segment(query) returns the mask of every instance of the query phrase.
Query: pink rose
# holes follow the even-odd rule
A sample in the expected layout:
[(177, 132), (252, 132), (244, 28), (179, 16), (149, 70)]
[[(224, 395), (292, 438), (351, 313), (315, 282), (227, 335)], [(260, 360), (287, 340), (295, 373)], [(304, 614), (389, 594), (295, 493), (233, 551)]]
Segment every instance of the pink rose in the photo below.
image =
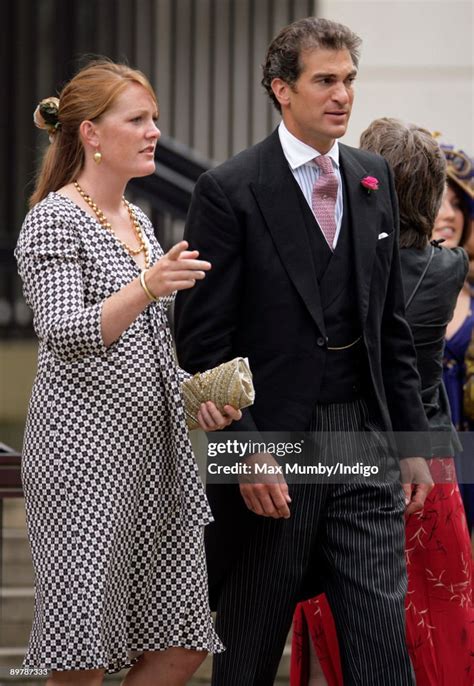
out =
[(376, 177), (369, 176), (365, 176), (361, 181), (362, 186), (368, 190), (369, 192), (378, 190), (379, 184), (378, 186), (379, 182)]

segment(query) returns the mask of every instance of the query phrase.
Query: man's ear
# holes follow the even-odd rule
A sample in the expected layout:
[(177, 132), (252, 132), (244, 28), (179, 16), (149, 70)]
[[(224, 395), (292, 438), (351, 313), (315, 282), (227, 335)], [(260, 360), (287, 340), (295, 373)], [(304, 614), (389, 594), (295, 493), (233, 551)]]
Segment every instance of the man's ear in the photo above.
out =
[(95, 148), (99, 145), (100, 141), (98, 133), (97, 128), (93, 122), (89, 120), (85, 120), (80, 124), (79, 131), (84, 146), (89, 147)]
[(282, 107), (289, 105), (290, 99), (290, 93), (291, 89), (288, 83), (280, 78), (276, 78), (272, 80), (271, 85), (272, 90), (276, 98)]

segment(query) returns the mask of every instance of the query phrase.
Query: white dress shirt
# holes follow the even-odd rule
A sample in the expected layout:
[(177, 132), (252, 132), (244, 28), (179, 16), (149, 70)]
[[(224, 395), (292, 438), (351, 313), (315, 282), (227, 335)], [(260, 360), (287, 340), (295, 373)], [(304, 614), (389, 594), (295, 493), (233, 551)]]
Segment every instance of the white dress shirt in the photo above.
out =
[[(314, 184), (321, 174), (321, 170), (314, 162), (314, 158), (320, 156), (319, 152), (297, 138), (289, 131), (282, 120), (278, 129), (280, 140), (285, 157), (296, 180), (312, 212), (312, 195)], [(340, 233), (343, 211), (342, 181), (339, 166), (339, 155), (338, 140), (326, 154), (331, 159), (338, 182), (338, 190), (335, 208), (336, 231), (332, 247), (335, 248)]]

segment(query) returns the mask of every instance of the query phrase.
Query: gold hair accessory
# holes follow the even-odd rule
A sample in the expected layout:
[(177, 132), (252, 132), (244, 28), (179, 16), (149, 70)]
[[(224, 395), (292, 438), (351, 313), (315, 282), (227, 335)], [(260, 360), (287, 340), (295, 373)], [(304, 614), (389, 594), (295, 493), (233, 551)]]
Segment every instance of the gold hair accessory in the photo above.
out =
[(61, 127), (58, 117), (60, 100), (56, 97), (49, 97), (40, 101), (33, 114), (33, 121), (38, 128), (48, 131), (50, 142), (52, 142), (54, 136)]
[(152, 291), (149, 289), (147, 283), (146, 285), (145, 275), (148, 270), (149, 269), (144, 269), (146, 270), (141, 271), (139, 279), (141, 285), (143, 289), (150, 301), (155, 302), (159, 301), (159, 297), (154, 295)]
[(94, 162), (99, 165), (101, 163), (102, 159), (102, 155), (100, 151), (96, 151), (93, 156)]
[(128, 201), (122, 196), (122, 201), (127, 209), (129, 216), (139, 244), (139, 248), (133, 248), (117, 237), (110, 223), (107, 219), (102, 211), (87, 193), (81, 187), (76, 180), (73, 183), (76, 189), (84, 200), (89, 205), (96, 215), (99, 222), (104, 228), (111, 232), (114, 236), (131, 256), (135, 256), (143, 252), (145, 259), (145, 270), (150, 266), (150, 259), (148, 246), (144, 239), (142, 229), (133, 209)]
[(237, 357), (205, 372), (195, 374), (192, 378), (186, 380), (181, 385), (187, 423), (187, 427), (191, 430), (199, 427), (197, 415), (203, 402), (212, 401), (222, 413), (225, 405), (230, 405), (237, 409), (242, 409), (253, 404), (255, 397), (255, 391), (253, 386), (252, 375), (247, 358)]

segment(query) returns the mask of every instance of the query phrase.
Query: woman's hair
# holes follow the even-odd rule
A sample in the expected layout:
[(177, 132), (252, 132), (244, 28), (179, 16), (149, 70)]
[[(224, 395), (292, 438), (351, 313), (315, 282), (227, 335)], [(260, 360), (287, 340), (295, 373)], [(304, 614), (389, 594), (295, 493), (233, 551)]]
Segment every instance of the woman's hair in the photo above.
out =
[(49, 192), (54, 191), (69, 183), (77, 177), (84, 165), (85, 155), (79, 132), (80, 124), (86, 120), (96, 121), (111, 108), (122, 91), (131, 83), (136, 83), (144, 87), (157, 104), (156, 96), (148, 80), (142, 72), (102, 57), (91, 61), (84, 67), (65, 85), (59, 96), (59, 101), (53, 97), (42, 101), (35, 112), (35, 124), (48, 130), (51, 142), (45, 153), (37, 176), (35, 189), (30, 198), (30, 207), (42, 200)]
[(324, 18), (308, 17), (296, 21), (282, 29), (273, 40), (268, 49), (263, 67), (263, 77), (261, 82), (277, 110), (281, 112), (281, 106), (274, 94), (271, 85), (273, 79), (280, 78), (293, 88), (302, 71), (301, 55), (302, 51), (318, 49), (343, 50), (345, 49), (349, 51), (355, 67), (358, 66), (360, 51), (361, 39), (346, 26)]
[(459, 243), (460, 246), (464, 246), (470, 237), (471, 231), (470, 208), (469, 198), (460, 186), (448, 176), (447, 183), (451, 190), (455, 193), (461, 210), (463, 215), (463, 228)]
[(446, 160), (441, 148), (429, 131), (415, 125), (391, 118), (381, 118), (373, 121), (362, 134), (360, 140), (360, 148), (380, 154), (387, 160), (393, 172), (400, 213), (400, 247), (422, 248), (427, 245), (441, 204), (446, 181)]
[(474, 218), (474, 160), (467, 155), (464, 151), (451, 145), (442, 142), (440, 146), (446, 158), (447, 166), (448, 185), (455, 194), (457, 198), (464, 217), (463, 230), (460, 241), (461, 246), (465, 244), (470, 237), (471, 229), (471, 218)]

